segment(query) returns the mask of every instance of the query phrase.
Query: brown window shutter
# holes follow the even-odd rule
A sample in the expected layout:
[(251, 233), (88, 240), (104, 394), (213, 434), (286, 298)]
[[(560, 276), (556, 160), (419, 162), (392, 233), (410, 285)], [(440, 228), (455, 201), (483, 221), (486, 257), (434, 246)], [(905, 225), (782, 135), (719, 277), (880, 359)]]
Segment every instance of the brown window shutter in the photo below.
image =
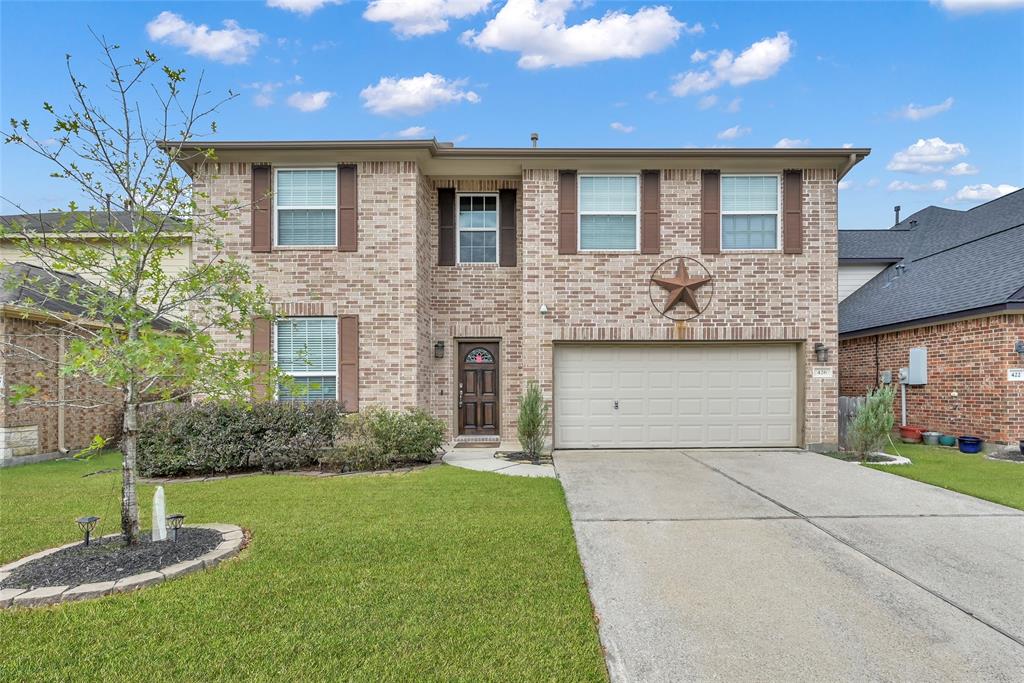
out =
[(267, 375), (269, 371), (271, 356), (271, 324), (269, 320), (264, 318), (255, 318), (252, 323), (251, 342), (251, 351), (255, 365), (252, 389), (252, 398), (257, 401), (266, 400), (271, 396), (267, 384)]
[(438, 192), (438, 226), (439, 232), (438, 255), (438, 264), (444, 266), (451, 266), (456, 264), (455, 192), (454, 188), (440, 188)]
[(641, 173), (641, 242), (640, 249), (642, 254), (660, 254), (660, 170), (648, 170)]
[(558, 202), (559, 222), (559, 254), (576, 254), (578, 250), (577, 241), (578, 226), (577, 221), (577, 171), (559, 171), (559, 198)]
[(802, 254), (802, 170), (789, 170), (784, 172), (783, 201), (783, 251), (787, 254)]
[(358, 373), (359, 345), (358, 316), (352, 315), (338, 316), (338, 398), (343, 404), (343, 409), (347, 412), (359, 412), (359, 380)]
[(357, 171), (355, 165), (339, 165), (337, 171), (338, 232), (337, 241), (338, 252), (357, 252), (358, 241), (357, 216)]
[(721, 252), (720, 183), (720, 170), (703, 170), (702, 174), (701, 193), (701, 254), (717, 254)]
[(268, 166), (259, 166), (253, 165), (251, 182), (252, 186), (251, 251), (257, 253), (271, 252), (272, 240), (272, 168)]
[(500, 266), (516, 266), (517, 262), (516, 206), (516, 197), (517, 193), (515, 189), (499, 190), (499, 211), (500, 241), (499, 245), (500, 257)]

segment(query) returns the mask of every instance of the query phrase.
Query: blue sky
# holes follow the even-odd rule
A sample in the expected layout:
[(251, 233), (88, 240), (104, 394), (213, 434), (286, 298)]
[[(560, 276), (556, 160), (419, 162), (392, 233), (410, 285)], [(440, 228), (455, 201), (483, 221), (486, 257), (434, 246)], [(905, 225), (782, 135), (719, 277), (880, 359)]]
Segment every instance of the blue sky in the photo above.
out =
[[(366, 3), (323, 0), (255, 0), (248, 2), (10, 2), (0, 1), (0, 120), (26, 117), (44, 126), (41, 102), (67, 103), (68, 92), (63, 53), (72, 53), (81, 78), (100, 91), (102, 75), (87, 27), (120, 44), (126, 56), (153, 50), (168, 65), (186, 68), (192, 79), (202, 71), (211, 91), (240, 93), (217, 115), (220, 139), (367, 139), (434, 136), (465, 146), (526, 146), (531, 131), (539, 131), (543, 146), (866, 146), (873, 154), (850, 173), (840, 193), (841, 228), (888, 227), (895, 203), (907, 214), (931, 203), (965, 209), (1024, 184), (1024, 0), (947, 0), (895, 3), (818, 2), (707, 3), (438, 0)], [(33, 211), (62, 206), (75, 197), (72, 188), (48, 178), (46, 165), (7, 145), (0, 152), (0, 194)]]

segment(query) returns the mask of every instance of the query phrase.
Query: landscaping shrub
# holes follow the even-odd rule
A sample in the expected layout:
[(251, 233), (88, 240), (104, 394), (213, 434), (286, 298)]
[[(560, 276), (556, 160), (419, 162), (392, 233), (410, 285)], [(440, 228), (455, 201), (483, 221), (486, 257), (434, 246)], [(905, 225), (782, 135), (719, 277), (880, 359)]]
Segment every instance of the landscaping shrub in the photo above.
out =
[(849, 428), (848, 441), (851, 450), (864, 458), (869, 454), (880, 450), (889, 438), (895, 421), (892, 404), (895, 390), (893, 386), (883, 386), (867, 394), (866, 403), (857, 414)]
[(379, 469), (412, 462), (431, 462), (443, 442), (445, 433), (445, 423), (420, 409), (397, 411), (375, 406), (356, 414), (345, 415), (339, 421), (334, 447), (324, 451), (321, 456), (321, 464), (324, 468), (343, 471)]
[(313, 466), (317, 463), (319, 450), (332, 444), (340, 412), (338, 402), (268, 402), (251, 405), (247, 404), (210, 402), (178, 405), (152, 413), (143, 420), (139, 436), (138, 468), (142, 476), (173, 476), (221, 473), (254, 470), (270, 471)]
[(520, 398), (517, 428), (518, 439), (524, 451), (536, 462), (542, 453), (548, 429), (548, 414), (547, 407), (537, 381), (529, 381), (525, 394)]

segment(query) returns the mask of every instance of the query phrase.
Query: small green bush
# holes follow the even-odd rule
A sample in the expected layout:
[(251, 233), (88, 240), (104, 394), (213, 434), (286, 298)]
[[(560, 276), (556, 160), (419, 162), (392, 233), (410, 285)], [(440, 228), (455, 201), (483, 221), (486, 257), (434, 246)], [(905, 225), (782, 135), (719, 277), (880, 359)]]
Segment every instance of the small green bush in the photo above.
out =
[(865, 404), (857, 414), (850, 426), (848, 433), (848, 443), (851, 450), (863, 458), (873, 452), (879, 451), (890, 437), (895, 421), (893, 410), (893, 400), (895, 389), (891, 386), (884, 386), (868, 393)]
[(334, 447), (323, 452), (321, 456), (321, 465), (325, 468), (346, 471), (380, 469), (410, 462), (431, 462), (444, 441), (445, 423), (420, 409), (413, 409), (402, 412), (375, 406), (360, 413), (346, 415), (339, 421)]
[(246, 404), (211, 402), (175, 405), (152, 413), (143, 419), (139, 436), (138, 469), (143, 476), (181, 476), (258, 470), (269, 471), (315, 466), (318, 450), (332, 444), (337, 422), (341, 414), (338, 402), (273, 402)]
[(517, 428), (518, 439), (525, 453), (529, 455), (534, 461), (538, 461), (543, 450), (548, 429), (548, 410), (539, 386), (536, 381), (529, 381), (525, 394), (520, 398)]

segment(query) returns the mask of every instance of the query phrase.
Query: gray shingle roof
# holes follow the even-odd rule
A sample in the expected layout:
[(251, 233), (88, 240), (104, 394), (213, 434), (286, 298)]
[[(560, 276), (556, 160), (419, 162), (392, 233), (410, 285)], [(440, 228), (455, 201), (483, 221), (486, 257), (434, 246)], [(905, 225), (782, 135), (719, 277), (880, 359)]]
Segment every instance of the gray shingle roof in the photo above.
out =
[(839, 260), (863, 259), (898, 260), (839, 304), (839, 333), (843, 334), (907, 323), (937, 316), (953, 315), (994, 306), (1024, 304), (1024, 189), (966, 211), (929, 207), (912, 215), (888, 231), (840, 231)]
[[(76, 228), (76, 222), (80, 220), (87, 221), (79, 230), (86, 227), (98, 230), (104, 230), (111, 226), (115, 229), (123, 229), (131, 224), (130, 214), (126, 212), (79, 212), (61, 211), (59, 212), (40, 212), (28, 214), (17, 214), (0, 216), (0, 224), (15, 230), (23, 229), (27, 232), (70, 232)], [(175, 219), (169, 217), (166, 227), (170, 230), (176, 223)]]

